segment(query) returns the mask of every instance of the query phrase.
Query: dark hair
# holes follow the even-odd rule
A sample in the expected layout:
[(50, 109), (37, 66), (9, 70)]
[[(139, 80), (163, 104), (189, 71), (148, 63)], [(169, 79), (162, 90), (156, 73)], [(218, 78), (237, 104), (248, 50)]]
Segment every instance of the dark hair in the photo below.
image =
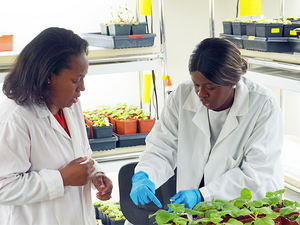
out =
[(9, 98), (14, 100), (17, 104), (22, 105), (33, 103), (39, 105), (41, 105), (45, 103), (49, 97), (50, 93), (50, 88), (47, 82), (47, 78), (50, 78), (52, 73), (59, 76), (62, 69), (70, 69), (71, 56), (78, 55), (83, 52), (88, 53), (88, 42), (70, 30), (55, 27), (51, 27), (44, 30), (31, 41), (22, 51), (18, 57), (16, 62), (11, 71), (5, 78), (3, 86), (3, 93)]
[(198, 44), (192, 53), (190, 57), (189, 64), (189, 70), (190, 74), (193, 72), (198, 71), (202, 73), (207, 79), (214, 83), (218, 85), (226, 86), (235, 85), (240, 79), (241, 75), (245, 74), (248, 68), (246, 60), (241, 57), (241, 54), (237, 47), (231, 42), (225, 39), (219, 38), (207, 38)]

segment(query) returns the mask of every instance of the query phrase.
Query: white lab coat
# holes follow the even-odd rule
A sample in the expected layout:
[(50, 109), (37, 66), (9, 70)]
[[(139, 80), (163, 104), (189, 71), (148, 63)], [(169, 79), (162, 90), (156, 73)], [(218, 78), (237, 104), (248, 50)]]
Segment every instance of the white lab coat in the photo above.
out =
[(210, 144), (210, 134), (207, 108), (203, 106), (195, 92), (193, 82), (189, 81), (182, 84), (170, 95), (160, 117), (146, 139), (147, 148), (141, 156), (135, 172), (142, 170), (149, 174), (149, 178), (154, 182), (157, 188), (173, 175), (173, 171), (177, 166), (177, 191), (198, 188), (204, 174), (205, 186), (200, 189), (205, 201), (211, 202), (212, 198), (230, 200), (239, 196), (242, 188), (249, 188), (252, 192), (253, 199), (258, 199), (264, 197), (266, 192), (283, 188), (283, 171), (280, 159), (283, 140), (283, 127), (281, 111), (271, 91), (253, 82), (243, 76), (237, 85), (233, 104), (224, 125), (212, 150)]
[[(80, 101), (69, 108), (63, 108), (64, 115), (72, 138), (67, 134), (46, 106), (40, 107), (34, 105), (30, 107), (20, 106), (16, 104), (13, 100), (7, 99), (0, 106), (0, 209), (0, 224), (11, 225), (78, 225), (96, 225), (95, 214), (91, 197), (91, 182), (83, 186), (70, 186), (64, 187), (62, 179), (59, 170), (66, 166), (70, 162), (76, 158), (83, 156), (91, 157), (91, 151), (88, 141)], [(96, 173), (102, 170), (96, 162), (95, 162)]]

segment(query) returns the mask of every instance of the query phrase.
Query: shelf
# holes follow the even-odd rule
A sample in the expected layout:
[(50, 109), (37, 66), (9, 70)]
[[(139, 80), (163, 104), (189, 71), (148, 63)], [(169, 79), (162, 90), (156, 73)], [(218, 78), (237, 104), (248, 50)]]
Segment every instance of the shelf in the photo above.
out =
[(102, 151), (93, 151), (92, 156), (97, 162), (102, 162), (118, 160), (125, 159), (134, 158), (138, 158), (141, 153), (146, 149), (146, 146), (144, 145), (138, 145), (140, 146), (125, 147)]
[(245, 76), (255, 81), (268, 86), (276, 87), (282, 89), (291, 91), (300, 92), (300, 73), (298, 72), (287, 71), (279, 70), (274, 68), (262, 67), (258, 67), (260, 68), (249, 69)]
[[(163, 59), (163, 53), (158, 53), (158, 47), (156, 46), (139, 48), (117, 49), (109, 49), (99, 48), (91, 46), (89, 50), (88, 59), (90, 65), (88, 75), (93, 75), (114, 73), (129, 72), (144, 71), (149, 70), (153, 70), (157, 69), (158, 65), (157, 59)], [(10, 52), (0, 52), (0, 83), (4, 82), (4, 77), (7, 75), (8, 69), (14, 62), (20, 52), (12, 51)]]

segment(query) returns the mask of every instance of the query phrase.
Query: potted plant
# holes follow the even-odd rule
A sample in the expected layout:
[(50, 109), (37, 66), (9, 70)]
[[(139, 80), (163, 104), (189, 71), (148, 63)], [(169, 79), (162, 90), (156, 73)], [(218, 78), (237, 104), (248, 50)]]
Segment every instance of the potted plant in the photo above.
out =
[(256, 36), (259, 37), (282, 37), (283, 33), (283, 23), (281, 20), (269, 19), (262, 19), (257, 21), (255, 25), (256, 29)]
[(132, 118), (137, 119), (138, 131), (136, 132), (141, 133), (149, 133), (153, 127), (155, 123), (155, 118), (151, 119), (150, 117), (151, 116), (143, 112), (138, 115)]
[(5, 35), (3, 31), (2, 33), (0, 30), (0, 52), (5, 51), (12, 51), (13, 49), (13, 35)]
[(128, 114), (124, 113), (117, 118), (119, 119), (115, 119), (116, 127), (117, 134), (122, 135), (130, 134), (134, 134), (137, 133), (137, 120), (134, 119), (129, 116)]
[[(160, 210), (150, 216), (156, 216), (156, 222), (159, 224), (181, 224), (179, 225), (188, 224), (233, 224), (240, 225), (238, 224), (258, 225), (263, 224), (267, 225), (278, 224), (286, 224), (288, 219), (293, 219), (294, 224), (300, 222), (298, 210), (299, 205), (297, 202), (293, 202), (289, 200), (281, 200), (281, 195), (285, 192), (285, 188), (274, 192), (268, 192), (264, 198), (256, 200), (252, 200), (252, 195), (250, 190), (246, 188), (242, 189), (239, 197), (229, 201), (221, 200), (213, 200), (210, 204), (206, 202), (200, 202), (192, 209), (184, 209), (184, 204), (174, 205), (173, 204), (167, 205), (173, 210), (168, 215), (168, 211)], [(197, 215), (197, 219), (192, 221), (186, 220), (178, 222), (178, 218), (182, 217), (187, 214), (192, 215)], [(280, 206), (280, 211), (274, 209)]]
[(120, 203), (114, 201), (104, 202), (100, 200), (99, 200), (95, 202), (94, 205), (96, 212), (96, 219), (101, 219), (103, 225), (123, 225), (125, 221), (125, 218), (120, 208)]
[(103, 115), (98, 112), (100, 111), (95, 110), (91, 111), (87, 110), (83, 112), (85, 118), (85, 122), (86, 124), (90, 129), (90, 139), (96, 139), (101, 138), (112, 137), (112, 135), (113, 125), (109, 123), (108, 118)]
[(128, 8), (127, 4), (125, 3), (123, 7), (120, 3), (118, 6), (112, 7), (111, 8), (111, 19), (108, 23), (104, 24), (102, 22), (101, 27), (101, 33), (104, 34), (112, 36), (130, 35), (133, 34), (147, 34), (146, 30), (147, 24), (146, 22), (140, 22), (142, 23), (137, 22), (132, 14), (132, 13)]

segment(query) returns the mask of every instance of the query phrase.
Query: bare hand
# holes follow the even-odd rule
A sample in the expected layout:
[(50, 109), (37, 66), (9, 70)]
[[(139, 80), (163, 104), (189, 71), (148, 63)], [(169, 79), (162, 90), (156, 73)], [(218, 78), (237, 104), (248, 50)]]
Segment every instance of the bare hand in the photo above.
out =
[(112, 181), (104, 174), (100, 172), (99, 172), (95, 174), (93, 178), (93, 182), (95, 187), (98, 191), (96, 195), (98, 199), (105, 201), (105, 200), (109, 200), (111, 197), (111, 195), (113, 187)]
[(88, 162), (84, 163), (87, 159), (87, 156), (83, 157), (80, 157), (72, 161), (65, 167), (61, 170), (60, 171), (64, 184), (64, 186), (81, 186), (86, 184), (92, 179), (93, 175), (94, 174), (92, 174), (95, 169), (93, 165), (94, 165), (94, 162), (91, 158)]

